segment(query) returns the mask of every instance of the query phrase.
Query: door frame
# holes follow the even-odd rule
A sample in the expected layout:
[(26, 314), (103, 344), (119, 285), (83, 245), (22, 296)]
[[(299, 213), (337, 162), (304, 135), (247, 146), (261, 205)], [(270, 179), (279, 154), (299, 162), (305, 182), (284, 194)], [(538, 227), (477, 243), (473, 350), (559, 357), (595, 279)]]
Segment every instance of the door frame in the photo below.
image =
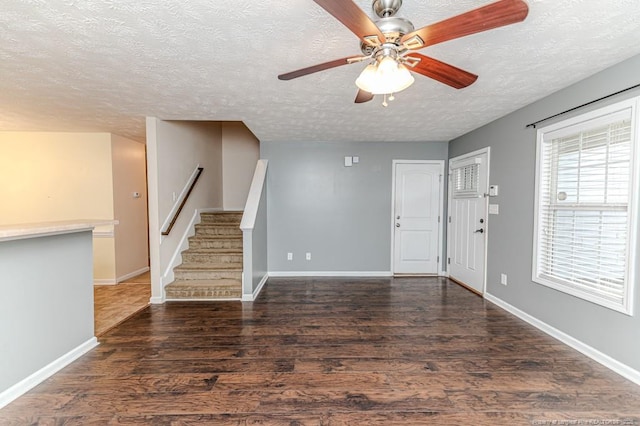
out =
[[(480, 155), (486, 154), (487, 158), (487, 176), (484, 200), (486, 205), (484, 207), (485, 227), (483, 270), (482, 297), (486, 294), (487, 286), (487, 270), (488, 248), (489, 227), (490, 227), (488, 211), (489, 202), (490, 170), (490, 164), (491, 160), (490, 151), (490, 146), (488, 146), (474, 151), (459, 155), (448, 160), (447, 178), (448, 180), (447, 203), (447, 223), (450, 216), (452, 197), (452, 188), (449, 181), (451, 170), (451, 165), (452, 161), (457, 161)], [(449, 226), (447, 226), (447, 262), (445, 263), (447, 266), (446, 276), (449, 277), (449, 260), (451, 256), (451, 234), (449, 231)]]
[(410, 160), (392, 159), (392, 191), (390, 211), (390, 244), (390, 271), (393, 276), (395, 272), (395, 258), (394, 254), (395, 246), (395, 206), (396, 168), (397, 164), (419, 164), (438, 165), (440, 174), (439, 182), (438, 213), (438, 233), (437, 276), (444, 276), (445, 274), (442, 267), (443, 263), (443, 226), (444, 222), (443, 218), (444, 210), (444, 190), (445, 160)]

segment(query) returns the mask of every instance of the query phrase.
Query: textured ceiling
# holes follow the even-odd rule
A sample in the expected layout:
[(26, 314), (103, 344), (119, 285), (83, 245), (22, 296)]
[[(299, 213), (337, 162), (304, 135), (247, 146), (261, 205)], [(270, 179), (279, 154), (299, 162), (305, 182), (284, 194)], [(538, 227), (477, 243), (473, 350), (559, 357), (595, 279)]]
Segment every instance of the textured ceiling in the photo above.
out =
[[(0, 130), (106, 131), (144, 141), (144, 116), (178, 120), (242, 120), (260, 140), (369, 141), (406, 141), (449, 140), (640, 52), (640, 0), (527, 0), (531, 11), (524, 22), (432, 46), (421, 52), (479, 75), (477, 83), (459, 91), (419, 75), (415, 83), (385, 109), (378, 98), (366, 104), (353, 104), (356, 91), (354, 81), (365, 64), (348, 65), (289, 81), (278, 81), (277, 74), (359, 53), (358, 38), (311, 0), (266, 1), (244, 0), (5, 0), (0, 3)], [(482, 0), (405, 0), (398, 16), (410, 19), (417, 28), (489, 3)], [(355, 0), (369, 14), (371, 0)]]

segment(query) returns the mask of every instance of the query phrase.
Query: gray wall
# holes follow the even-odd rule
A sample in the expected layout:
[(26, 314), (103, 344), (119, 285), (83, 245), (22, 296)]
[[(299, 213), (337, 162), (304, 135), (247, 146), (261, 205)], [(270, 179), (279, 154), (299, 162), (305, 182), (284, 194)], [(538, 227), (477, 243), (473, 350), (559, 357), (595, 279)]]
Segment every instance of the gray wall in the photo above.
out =
[[(332, 143), (322, 142), (261, 142), (261, 158), (269, 160), (268, 182), (268, 224), (269, 272), (311, 271), (330, 272), (390, 272), (391, 237), (390, 230), (392, 194), (392, 159), (435, 160), (447, 160), (447, 142), (432, 142), (414, 143), (392, 142), (379, 143), (373, 142)], [(359, 156), (360, 162), (352, 167), (344, 167), (344, 156)], [(294, 252), (294, 261), (287, 261), (287, 252)], [(311, 261), (305, 260), (305, 252), (312, 252)]]
[(0, 242), (0, 365), (0, 393), (6, 390), (62, 356), (93, 338), (94, 334), (93, 303), (92, 231), (85, 231), (76, 233), (4, 242)]
[[(635, 369), (640, 369), (640, 288), (636, 288), (635, 297), (636, 316), (630, 317), (532, 282), (532, 256), (536, 130), (524, 127), (529, 123), (640, 83), (640, 55), (628, 60), (452, 141), (449, 148), (450, 158), (486, 146), (491, 146), (490, 182), (500, 185), (499, 196), (490, 200), (500, 205), (500, 214), (489, 216), (487, 292)], [(640, 95), (640, 91), (636, 90), (580, 110), (579, 114), (619, 100)], [(508, 274), (508, 287), (500, 284), (500, 273)], [(577, 114), (575, 112), (559, 118), (564, 119)], [(636, 268), (640, 267), (640, 263), (636, 258)]]

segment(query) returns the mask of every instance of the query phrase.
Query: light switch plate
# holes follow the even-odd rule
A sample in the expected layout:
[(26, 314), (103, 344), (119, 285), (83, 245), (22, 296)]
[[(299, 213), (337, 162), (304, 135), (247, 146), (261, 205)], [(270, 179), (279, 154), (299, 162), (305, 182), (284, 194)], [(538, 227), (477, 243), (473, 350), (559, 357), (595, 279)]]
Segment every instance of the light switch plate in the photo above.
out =
[(344, 163), (345, 167), (351, 167), (353, 163), (353, 158), (350, 156), (345, 156), (344, 159)]
[(500, 214), (499, 213), (499, 205), (497, 204), (489, 204), (489, 214), (496, 215)]

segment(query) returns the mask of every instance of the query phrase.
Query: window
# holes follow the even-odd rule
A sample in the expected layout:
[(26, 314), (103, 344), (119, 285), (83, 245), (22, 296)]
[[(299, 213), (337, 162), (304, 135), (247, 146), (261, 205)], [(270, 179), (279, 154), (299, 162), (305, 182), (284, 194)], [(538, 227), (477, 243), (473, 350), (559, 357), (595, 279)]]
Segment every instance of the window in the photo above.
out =
[(538, 130), (536, 190), (536, 219), (535, 223), (533, 281), (627, 314), (632, 314), (633, 261), (635, 250), (637, 215), (635, 201), (638, 161), (633, 159), (637, 156), (635, 118), (636, 100), (620, 103)]
[(480, 163), (475, 163), (464, 164), (452, 170), (452, 181), (453, 193), (457, 198), (474, 197), (478, 197), (479, 181), (479, 169)]

